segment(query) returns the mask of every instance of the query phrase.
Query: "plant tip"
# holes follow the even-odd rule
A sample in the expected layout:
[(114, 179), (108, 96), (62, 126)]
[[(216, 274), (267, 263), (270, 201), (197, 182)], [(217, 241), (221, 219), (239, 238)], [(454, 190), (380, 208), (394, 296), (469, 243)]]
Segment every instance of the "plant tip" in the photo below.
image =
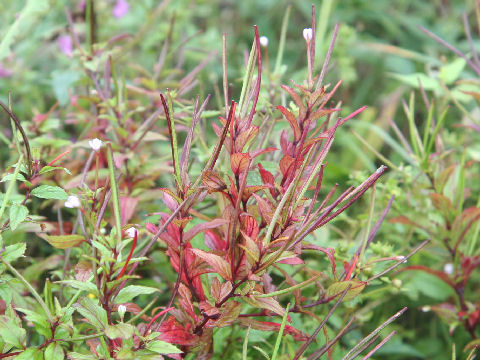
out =
[(92, 150), (96, 152), (102, 147), (103, 143), (100, 139), (96, 138), (89, 140), (89, 145)]
[(80, 201), (78, 197), (74, 195), (70, 195), (72, 196), (68, 196), (67, 200), (65, 202), (65, 207), (70, 208), (76, 208), (80, 207)]
[(261, 36), (259, 39), (260, 45), (263, 47), (267, 47), (268, 45), (269, 40), (268, 37), (264, 36)]
[(311, 28), (306, 28), (304, 29), (303, 30), (303, 35), (304, 39), (308, 42), (312, 40), (313, 36), (313, 29)]

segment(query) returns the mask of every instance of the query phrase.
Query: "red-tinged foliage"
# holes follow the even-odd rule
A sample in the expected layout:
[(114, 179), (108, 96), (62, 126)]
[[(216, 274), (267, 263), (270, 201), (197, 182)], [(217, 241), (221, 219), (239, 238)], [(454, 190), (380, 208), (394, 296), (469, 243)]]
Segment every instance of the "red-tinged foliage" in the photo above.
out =
[(186, 346), (192, 346), (197, 343), (198, 337), (189, 331), (190, 326), (186, 328), (176, 321), (174, 316), (169, 316), (160, 326), (157, 330), (160, 334), (157, 339), (175, 344)]

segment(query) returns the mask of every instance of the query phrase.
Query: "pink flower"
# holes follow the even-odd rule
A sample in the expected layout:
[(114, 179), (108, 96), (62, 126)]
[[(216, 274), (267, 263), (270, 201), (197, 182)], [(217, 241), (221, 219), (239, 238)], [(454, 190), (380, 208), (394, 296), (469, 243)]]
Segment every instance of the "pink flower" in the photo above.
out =
[(129, 5), (127, 1), (125, 0), (117, 0), (113, 9), (113, 16), (117, 18), (120, 18), (127, 14), (129, 10)]
[(14, 72), (8, 69), (5, 69), (0, 63), (0, 78), (3, 78), (10, 77), (13, 73)]
[(62, 35), (57, 38), (57, 43), (61, 51), (62, 52), (69, 57), (73, 57), (73, 43), (71, 37), (67, 35)]

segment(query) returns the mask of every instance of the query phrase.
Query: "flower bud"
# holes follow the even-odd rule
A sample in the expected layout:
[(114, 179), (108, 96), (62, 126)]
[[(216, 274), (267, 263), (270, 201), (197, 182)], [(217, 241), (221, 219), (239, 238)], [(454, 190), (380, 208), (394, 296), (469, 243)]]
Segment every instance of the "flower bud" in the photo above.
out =
[(126, 235), (131, 238), (134, 238), (137, 232), (137, 229), (133, 227), (131, 227), (126, 230)]
[(444, 265), (444, 272), (449, 275), (452, 275), (454, 271), (454, 267), (453, 264), (449, 263), (448, 263)]
[(308, 42), (312, 40), (313, 36), (313, 29), (311, 28), (305, 28), (303, 31), (303, 35), (304, 39)]
[(259, 39), (260, 45), (263, 47), (267, 47), (268, 45), (269, 40), (268, 37), (264, 36), (261, 36)]
[(119, 305), (117, 310), (118, 312), (122, 322), (123, 322), (123, 319), (127, 309), (125, 305)]

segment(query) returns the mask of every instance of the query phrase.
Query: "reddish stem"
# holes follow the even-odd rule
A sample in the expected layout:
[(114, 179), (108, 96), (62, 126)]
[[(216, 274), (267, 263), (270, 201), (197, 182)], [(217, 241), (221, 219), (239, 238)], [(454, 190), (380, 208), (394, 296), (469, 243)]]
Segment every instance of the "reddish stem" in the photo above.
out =
[(51, 166), (60, 159), (64, 156), (68, 154), (69, 152), (70, 154), (70, 150), (67, 150), (56, 157), (50, 162), (46, 165), (49, 166)]
[(125, 263), (122, 269), (117, 277), (117, 279), (121, 278), (124, 274), (130, 261), (136, 246), (138, 237), (138, 232), (139, 231), (135, 230), (135, 234), (133, 240), (133, 241), (129, 254)]

